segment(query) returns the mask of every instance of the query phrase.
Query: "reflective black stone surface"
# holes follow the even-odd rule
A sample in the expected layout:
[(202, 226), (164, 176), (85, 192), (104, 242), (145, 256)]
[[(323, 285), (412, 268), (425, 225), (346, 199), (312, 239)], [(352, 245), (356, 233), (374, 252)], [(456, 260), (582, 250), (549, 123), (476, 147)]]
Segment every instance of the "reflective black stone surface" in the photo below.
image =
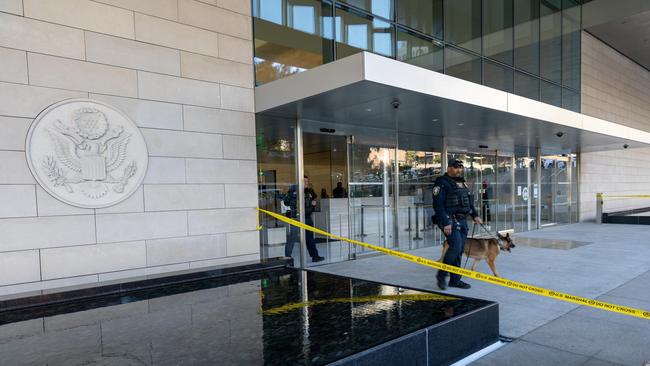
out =
[[(440, 354), (450, 353), (436, 344), (438, 338), (426, 337), (430, 332), (423, 329), (440, 326), (447, 335), (439, 339), (445, 342), (454, 335), (448, 319), (465, 319), (462, 332), (469, 334), (476, 330), (491, 328), (490, 337), (496, 337), (492, 319), (481, 320), (475, 317), (478, 309), (497, 308), (489, 302), (405, 289), (371, 282), (294, 269), (277, 269), (224, 277), (169, 286), (152, 290), (144, 290), (63, 304), (0, 313), (0, 364), (5, 365), (321, 365), (341, 360), (350, 360), (354, 355), (390, 341), (397, 347), (411, 347), (413, 362), (403, 359), (405, 364), (427, 363), (426, 346), (437, 347)], [(399, 340), (416, 332), (420, 336), (405, 342)], [(346, 364), (367, 364), (354, 359)], [(481, 346), (474, 340), (473, 348)]]

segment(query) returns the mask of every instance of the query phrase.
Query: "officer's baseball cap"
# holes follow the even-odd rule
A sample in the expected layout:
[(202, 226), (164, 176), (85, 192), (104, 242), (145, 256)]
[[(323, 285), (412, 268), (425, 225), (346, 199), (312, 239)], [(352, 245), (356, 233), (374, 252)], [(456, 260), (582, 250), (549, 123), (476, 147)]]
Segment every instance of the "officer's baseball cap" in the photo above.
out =
[(460, 168), (464, 167), (463, 163), (461, 160), (455, 159), (450, 159), (448, 163), (448, 167)]

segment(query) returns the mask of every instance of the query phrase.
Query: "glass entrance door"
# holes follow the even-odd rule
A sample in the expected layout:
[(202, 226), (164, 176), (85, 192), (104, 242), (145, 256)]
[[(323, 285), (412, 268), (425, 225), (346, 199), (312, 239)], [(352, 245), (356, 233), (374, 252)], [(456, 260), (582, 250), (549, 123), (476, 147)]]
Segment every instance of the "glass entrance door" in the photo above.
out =
[(514, 165), (515, 161), (513, 157), (509, 156), (497, 156), (497, 181), (493, 188), (495, 204), (492, 210), (492, 214), (495, 225), (494, 229), (499, 231), (514, 230), (514, 195), (515, 191), (514, 180)]
[[(440, 152), (411, 150), (404, 150), (400, 148), (397, 152), (399, 165), (399, 221), (397, 230), (399, 234), (398, 246), (402, 251), (437, 245), (441, 243), (442, 234), (432, 221), (433, 211), (433, 189), (436, 178), (443, 174), (442, 167), (442, 156)], [(406, 140), (400, 138), (400, 142)]]
[[(347, 178), (348, 170), (346, 136), (303, 132), (303, 156), (304, 174), (309, 177), (309, 188), (316, 197), (316, 206), (314, 211), (311, 215), (315, 227), (330, 233), (344, 237), (348, 236), (348, 191)], [(350, 244), (336, 240), (332, 240), (327, 236), (313, 234), (319, 254), (326, 259), (318, 264), (338, 262), (350, 259)]]
[(513, 227), (516, 232), (528, 231), (536, 228), (536, 188), (536, 175), (535, 157), (515, 157), (514, 174), (514, 195), (513, 216), (514, 214)]
[(571, 196), (572, 192), (571, 177), (572, 162), (570, 158), (563, 156), (551, 155), (551, 156), (541, 156), (541, 226), (557, 224), (571, 223)]
[[(348, 151), (349, 157), (349, 184), (350, 236), (354, 239), (364, 241), (389, 248), (394, 247), (395, 239), (395, 165), (396, 152), (394, 147), (378, 144), (356, 143), (349, 137)], [(371, 250), (355, 246), (352, 250), (355, 255), (363, 254)]]

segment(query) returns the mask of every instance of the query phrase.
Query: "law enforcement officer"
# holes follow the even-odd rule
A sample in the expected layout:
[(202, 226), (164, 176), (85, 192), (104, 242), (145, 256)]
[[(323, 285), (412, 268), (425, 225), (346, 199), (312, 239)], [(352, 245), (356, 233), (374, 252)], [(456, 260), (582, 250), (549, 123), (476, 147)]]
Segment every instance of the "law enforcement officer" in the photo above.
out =
[[(469, 213), (476, 224), (482, 223), (474, 206), (470, 190), (462, 176), (463, 170), (463, 164), (461, 160), (451, 159), (448, 164), (447, 173), (436, 179), (433, 190), (433, 205), (436, 215), (437, 224), (444, 231), (449, 247), (443, 259), (443, 263), (460, 267), (464, 246), (468, 232), (468, 227), (466, 217)], [(451, 273), (448, 286), (446, 280), (448, 272), (438, 270), (437, 277), (438, 288), (445, 290), (447, 286), (469, 289), (470, 285), (462, 281), (460, 275)]]
[[(313, 189), (309, 187), (309, 178), (304, 175), (304, 183), (305, 219), (304, 223), (310, 226), (314, 226), (312, 215), (316, 208), (317, 204), (317, 196)], [(297, 210), (298, 196), (297, 192), (298, 188), (297, 185), (292, 185), (283, 199), (283, 203), (290, 208), (285, 215), (288, 217), (297, 220), (299, 215)], [(311, 257), (313, 262), (318, 262), (324, 260), (324, 257), (319, 256), (315, 241), (314, 233), (310, 231), (306, 230), (306, 245), (308, 252)], [(285, 247), (285, 257), (291, 257), (295, 243), (300, 241), (299, 228), (292, 225), (289, 230), (289, 233)]]

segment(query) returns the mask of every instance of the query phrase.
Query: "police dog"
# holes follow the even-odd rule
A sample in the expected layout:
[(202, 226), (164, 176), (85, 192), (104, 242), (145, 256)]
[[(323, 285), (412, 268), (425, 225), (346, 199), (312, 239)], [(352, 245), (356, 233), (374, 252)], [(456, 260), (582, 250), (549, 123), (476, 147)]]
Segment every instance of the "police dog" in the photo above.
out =
[[(500, 277), (496, 269), (495, 261), (500, 251), (504, 251), (511, 252), (511, 248), (516, 247), (508, 232), (505, 236), (497, 232), (497, 238), (467, 238), (464, 248), (464, 254), (469, 258), (474, 259), (471, 269), (474, 271), (480, 260), (484, 259), (485, 260), (495, 276)], [(445, 240), (442, 253), (439, 262), (443, 262), (443, 259), (449, 247), (449, 243)]]

